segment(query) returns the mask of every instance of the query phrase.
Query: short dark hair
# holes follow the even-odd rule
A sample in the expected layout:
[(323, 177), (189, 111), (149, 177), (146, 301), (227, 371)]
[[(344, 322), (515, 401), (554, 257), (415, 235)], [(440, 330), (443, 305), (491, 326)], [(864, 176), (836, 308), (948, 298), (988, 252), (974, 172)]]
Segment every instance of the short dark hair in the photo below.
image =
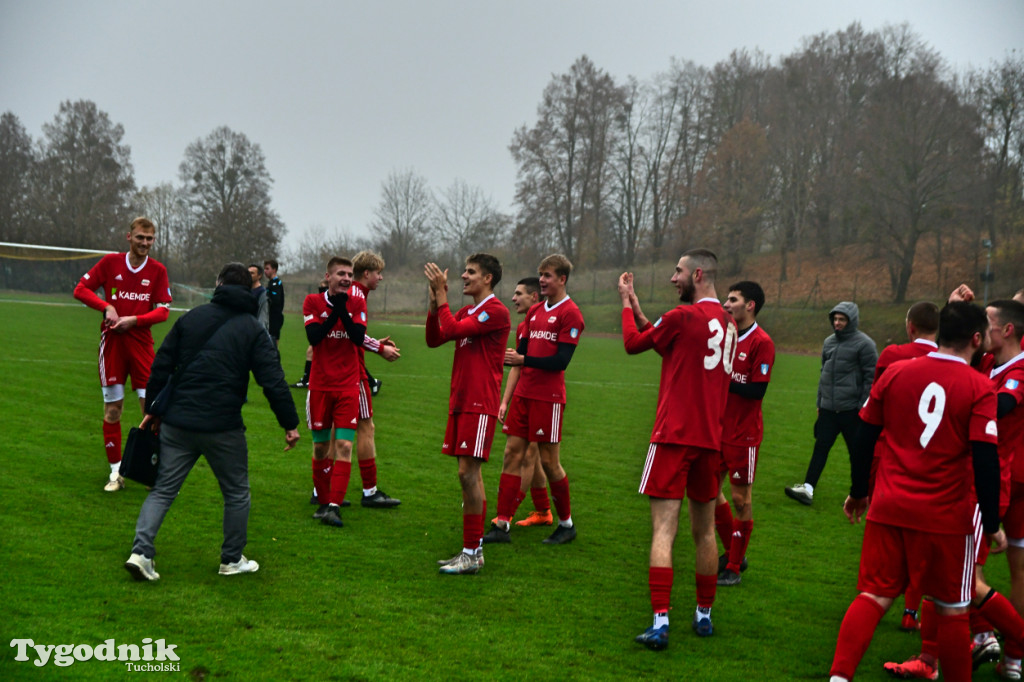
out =
[(217, 278), (217, 285), (238, 285), (250, 287), (252, 283), (251, 275), (248, 269), (248, 267), (239, 262), (232, 262), (225, 265), (220, 272)]
[(919, 331), (926, 334), (933, 334), (938, 330), (939, 324), (939, 310), (937, 305), (929, 301), (921, 301), (912, 305), (908, 311), (906, 319)]
[(956, 350), (961, 350), (967, 346), (976, 333), (984, 335), (988, 327), (988, 320), (985, 311), (977, 305), (963, 301), (956, 301), (947, 304), (939, 313), (939, 322), (938, 341), (940, 345), (950, 347)]
[(523, 285), (526, 289), (527, 293), (531, 294), (540, 292), (540, 287), (539, 278), (535, 276), (525, 277), (517, 281), (517, 285)]
[(466, 258), (466, 264), (474, 263), (480, 267), (482, 271), (492, 276), (490, 285), (492, 289), (502, 280), (502, 266), (499, 260), (495, 256), (485, 253), (475, 253)]
[(263, 264), (264, 266), (269, 265), (276, 271), (279, 269), (279, 265), (277, 259), (266, 259)]
[(259, 264), (255, 263), (252, 263), (247, 266), (249, 268), (256, 268), (256, 269), (261, 271), (262, 273), (262, 268)]
[(755, 317), (759, 312), (765, 303), (765, 295), (763, 289), (757, 282), (744, 280), (733, 284), (728, 287), (728, 292), (737, 291), (747, 301), (753, 301), (755, 305), (754, 310)]
[(996, 316), (1001, 324), (1012, 324), (1014, 328), (1014, 336), (1019, 342), (1024, 336), (1024, 304), (1011, 299), (1001, 299), (988, 303), (988, 307), (996, 308)]
[(702, 269), (706, 277), (713, 282), (717, 273), (718, 261), (716, 254), (708, 249), (702, 248), (695, 248), (682, 253), (682, 257), (690, 259), (695, 269), (698, 268)]

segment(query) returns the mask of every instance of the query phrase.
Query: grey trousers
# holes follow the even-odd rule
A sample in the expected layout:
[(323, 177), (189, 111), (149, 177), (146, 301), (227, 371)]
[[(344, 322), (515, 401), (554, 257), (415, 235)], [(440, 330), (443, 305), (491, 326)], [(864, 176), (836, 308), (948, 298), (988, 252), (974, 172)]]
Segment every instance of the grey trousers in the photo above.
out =
[(162, 424), (160, 428), (161, 459), (155, 484), (142, 506), (137, 522), (132, 552), (152, 559), (155, 554), (154, 541), (166, 514), (200, 455), (204, 455), (218, 481), (224, 501), (223, 527), (224, 539), (221, 551), (221, 563), (231, 563), (239, 560), (247, 541), (247, 525), (250, 506), (247, 445), (243, 429), (211, 433), (200, 433)]

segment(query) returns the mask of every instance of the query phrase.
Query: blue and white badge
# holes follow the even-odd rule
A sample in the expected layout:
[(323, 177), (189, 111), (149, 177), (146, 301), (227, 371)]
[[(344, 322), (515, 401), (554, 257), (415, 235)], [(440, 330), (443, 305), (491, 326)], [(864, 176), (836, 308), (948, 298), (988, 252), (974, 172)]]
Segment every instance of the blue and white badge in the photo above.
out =
[(658, 327), (662, 323), (663, 319), (662, 317), (659, 317), (653, 325), (654, 327)]
[(579, 334), (579, 330), (576, 328), (571, 328), (570, 333), (571, 338), (575, 339), (576, 338), (577, 338)]
[(1014, 379), (1008, 379), (1005, 385), (1009, 390), (1016, 390), (1019, 385), (1019, 381)]
[(362, 321), (365, 322), (367, 318), (366, 317), (366, 313), (362, 311), (360, 316)]
[(489, 318), (489, 315), (484, 311), (485, 312), (481, 312), (478, 318), (481, 323), (485, 323)]
[(769, 370), (769, 364), (763, 362), (760, 366), (760, 370), (762, 375), (767, 375)]

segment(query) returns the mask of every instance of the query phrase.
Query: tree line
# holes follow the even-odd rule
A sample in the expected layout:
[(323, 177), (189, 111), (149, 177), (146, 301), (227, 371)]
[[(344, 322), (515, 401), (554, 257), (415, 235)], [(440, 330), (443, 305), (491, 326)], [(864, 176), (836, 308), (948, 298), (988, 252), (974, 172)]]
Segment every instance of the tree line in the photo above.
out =
[[(536, 121), (514, 131), (508, 148), (517, 168), (513, 214), (504, 213), (485, 191), (461, 179), (438, 191), (413, 170), (394, 170), (383, 182), (368, 237), (357, 240), (309, 226), (297, 248), (283, 258), (289, 270), (319, 269), (328, 255), (367, 246), (380, 250), (392, 267), (417, 265), (427, 256), (457, 264), (466, 253), (486, 249), (526, 263), (557, 250), (582, 267), (630, 267), (671, 258), (695, 243), (716, 249), (727, 273), (738, 273), (750, 256), (771, 252), (780, 260), (782, 281), (799, 272), (802, 258), (832, 258), (839, 248), (862, 243), (887, 264), (893, 301), (903, 301), (920, 247), (928, 243), (938, 272), (952, 255), (981, 254), (983, 240), (1014, 263), (1024, 247), (1024, 60), (1015, 52), (988, 67), (957, 74), (905, 24), (867, 32), (856, 22), (844, 30), (809, 37), (792, 53), (773, 60), (758, 51), (739, 49), (711, 68), (675, 59), (663, 73), (618, 81), (583, 55), (565, 73), (553, 75), (538, 103)], [(134, 213), (146, 213), (161, 225), (161, 255), (179, 281), (208, 281), (225, 253), (257, 260), (278, 250), (286, 228), (270, 204), (272, 181), (259, 145), (223, 126), (186, 147), (178, 182), (136, 189), (123, 129), (90, 101), (66, 102), (35, 143), (10, 111), (0, 116), (0, 240), (107, 249)], [(252, 253), (236, 254), (240, 244)]]

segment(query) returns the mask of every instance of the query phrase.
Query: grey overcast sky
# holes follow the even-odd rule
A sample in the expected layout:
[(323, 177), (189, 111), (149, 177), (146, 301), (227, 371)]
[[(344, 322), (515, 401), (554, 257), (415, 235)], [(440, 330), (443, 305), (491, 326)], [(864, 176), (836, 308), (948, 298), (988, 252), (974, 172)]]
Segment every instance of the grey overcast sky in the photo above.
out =
[(584, 53), (620, 81), (630, 75), (645, 79), (668, 68), (673, 57), (712, 67), (736, 48), (761, 48), (772, 60), (798, 50), (804, 37), (841, 29), (858, 20), (867, 31), (906, 22), (956, 70), (989, 65), (1024, 47), (1024, 0), (654, 0), (475, 0), (289, 0), (0, 0), (0, 111), (12, 111), (36, 140), (63, 100), (89, 99), (124, 127), (138, 186), (177, 181), (185, 146), (224, 124), (262, 146), (274, 184), (272, 202), (290, 231), (284, 243), (292, 246), (310, 225), (365, 237), (385, 178), (391, 170), (413, 169), (438, 190), (460, 178), (482, 189), (511, 212), (516, 172), (507, 148), (516, 127), (533, 124), (543, 88)]

